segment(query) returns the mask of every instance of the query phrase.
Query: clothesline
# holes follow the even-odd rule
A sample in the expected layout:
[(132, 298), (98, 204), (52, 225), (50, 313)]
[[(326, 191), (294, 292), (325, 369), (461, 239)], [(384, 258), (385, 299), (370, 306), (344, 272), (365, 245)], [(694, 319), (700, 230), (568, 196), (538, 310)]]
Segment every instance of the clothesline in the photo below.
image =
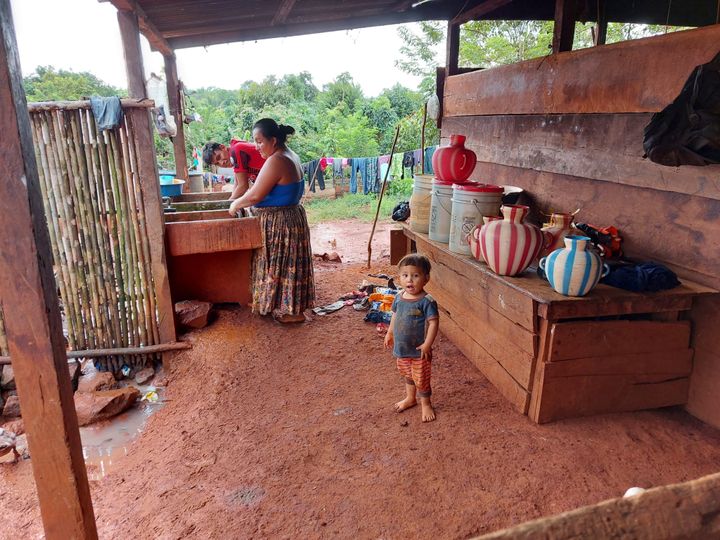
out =
[[(345, 179), (344, 168), (350, 165), (349, 192), (358, 193), (358, 180), (362, 182), (362, 190), (365, 194), (380, 191), (380, 180), (384, 178), (388, 167), (391, 166), (389, 179), (404, 178), (406, 173), (412, 176), (416, 166), (422, 162), (422, 150), (417, 150), (393, 154), (392, 165), (390, 165), (390, 154), (374, 157), (359, 157), (353, 158), (331, 157), (322, 157), (303, 164), (303, 170), (311, 191), (315, 192), (315, 182), (323, 191), (325, 187), (325, 180), (329, 166), (333, 181)], [(437, 146), (432, 146), (424, 148), (424, 169), (423, 174), (433, 174), (432, 163), (432, 158)]]

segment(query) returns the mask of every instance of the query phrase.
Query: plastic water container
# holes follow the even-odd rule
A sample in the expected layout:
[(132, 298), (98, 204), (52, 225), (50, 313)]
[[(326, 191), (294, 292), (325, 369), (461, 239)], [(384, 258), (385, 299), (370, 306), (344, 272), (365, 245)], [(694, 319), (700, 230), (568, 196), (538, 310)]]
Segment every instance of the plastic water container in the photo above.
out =
[(184, 185), (186, 181), (179, 179), (174, 178), (171, 183), (164, 184), (161, 182), (160, 188), (162, 197), (173, 197), (178, 196), (182, 194), (183, 185)]
[(430, 212), (432, 183), (433, 177), (430, 175), (414, 175), (413, 192), (410, 199), (410, 229), (415, 232), (423, 233), (427, 234), (429, 229), (429, 220)]
[(199, 193), (204, 191), (204, 177), (202, 172), (196, 171), (189, 171), (188, 176), (189, 176), (188, 191), (191, 193)]
[(174, 175), (168, 175), (164, 174), (159, 176), (161, 186), (162, 185), (172, 184), (174, 179)]
[(453, 189), (449, 241), (449, 250), (457, 254), (471, 255), (470, 246), (468, 240), (468, 236), (476, 225), (481, 225), (483, 216), (495, 216), (499, 214), (504, 189), (500, 186), (474, 183), (467, 183), (463, 184), (454, 184)]
[(434, 179), (431, 192), (431, 203), (429, 223), (429, 238), (434, 241), (445, 243), (449, 243), (450, 226), (452, 206), (453, 182)]

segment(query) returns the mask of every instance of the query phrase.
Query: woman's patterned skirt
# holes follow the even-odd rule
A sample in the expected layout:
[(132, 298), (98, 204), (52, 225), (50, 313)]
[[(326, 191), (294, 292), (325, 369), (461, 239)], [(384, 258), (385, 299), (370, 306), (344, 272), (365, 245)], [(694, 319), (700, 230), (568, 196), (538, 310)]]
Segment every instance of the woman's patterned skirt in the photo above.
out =
[(290, 206), (253, 208), (255, 215), (259, 218), (263, 243), (263, 247), (256, 249), (253, 258), (252, 276), (253, 312), (264, 315), (271, 314), (278, 316), (286, 314), (298, 315), (314, 305), (315, 291), (310, 233), (305, 210), (301, 205)]

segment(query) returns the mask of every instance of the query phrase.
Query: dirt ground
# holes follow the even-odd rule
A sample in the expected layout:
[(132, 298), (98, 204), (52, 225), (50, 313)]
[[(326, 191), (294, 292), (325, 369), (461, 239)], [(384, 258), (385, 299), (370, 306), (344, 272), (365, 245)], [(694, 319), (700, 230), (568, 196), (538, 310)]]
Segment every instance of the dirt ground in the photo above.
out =
[[(516, 413), (470, 362), (444, 336), (440, 336), (433, 365), (433, 384), (437, 421), (423, 425), (418, 407), (397, 415), (391, 405), (403, 396), (403, 386), (375, 328), (349, 307), (297, 327), (286, 327), (233, 306), (223, 306), (212, 326), (185, 336), (195, 347), (166, 363), (168, 404), (152, 417), (130, 451), (103, 480), (90, 482), (100, 538), (388, 538), (464, 538), (622, 495), (631, 486), (651, 487), (693, 479), (717, 471), (720, 460), (720, 434), (677, 408), (569, 420), (538, 426)], [(315, 252), (336, 251), (343, 256), (344, 264), (318, 263), (316, 276), (319, 304), (332, 302), (368, 277), (364, 265), (369, 224), (345, 222), (313, 227)], [(43, 536), (29, 460), (16, 465), (0, 465), (1, 538), (34, 538)], [(389, 271), (387, 225), (382, 226), (374, 246), (374, 271)]]

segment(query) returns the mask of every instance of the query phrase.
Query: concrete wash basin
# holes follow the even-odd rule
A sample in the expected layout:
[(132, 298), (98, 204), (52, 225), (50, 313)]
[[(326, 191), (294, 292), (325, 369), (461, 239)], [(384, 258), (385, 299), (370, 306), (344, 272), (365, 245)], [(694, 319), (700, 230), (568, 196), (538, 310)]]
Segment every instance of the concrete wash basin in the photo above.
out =
[(165, 213), (166, 246), (169, 278), (172, 295), (175, 302), (183, 300), (200, 300), (215, 303), (231, 302), (246, 305), (251, 301), (250, 285), (252, 250), (262, 245), (259, 223), (257, 218), (231, 218), (226, 210), (230, 205), (227, 193), (194, 193), (173, 198), (172, 205), (177, 211), (173, 213)]

